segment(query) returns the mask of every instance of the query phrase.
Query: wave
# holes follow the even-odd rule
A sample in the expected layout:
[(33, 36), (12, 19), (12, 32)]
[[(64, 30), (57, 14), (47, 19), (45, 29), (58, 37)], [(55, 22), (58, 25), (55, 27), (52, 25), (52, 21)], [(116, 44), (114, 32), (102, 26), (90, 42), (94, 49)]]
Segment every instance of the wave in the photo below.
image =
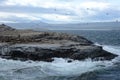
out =
[(104, 44), (103, 49), (107, 51), (115, 54), (120, 55), (120, 46), (109, 46), (105, 45)]
[[(51, 62), (53, 63), (47, 62), (39, 62), (25, 61), (27, 62), (16, 61), (10, 60), (0, 59), (0, 66), (1, 64), (0, 73), (0, 77), (2, 77), (6, 80), (12, 80), (20, 78), (23, 80), (27, 80), (27, 79), (31, 80), (35, 80), (39, 77), (41, 79), (45, 78), (46, 77), (54, 76), (61, 77), (66, 76), (68, 77), (79, 76), (84, 73), (96, 70), (107, 67), (109, 64), (109, 66), (112, 65), (111, 62), (106, 61), (102, 62), (104, 61), (93, 61), (89, 59), (84, 61), (76, 61), (78, 60), (71, 62), (73, 63), (67, 63), (67, 60), (69, 59), (55, 58), (55, 61)], [(47, 79), (49, 80), (49, 78)]]
[[(58, 58), (54, 58), (54, 61), (52, 62), (45, 62), (41, 61), (39, 62), (35, 61), (37, 62), (31, 61), (24, 61), (26, 62), (12, 60), (8, 60), (0, 58), (0, 67), (1, 65), (0, 72), (0, 79), (5, 80), (20, 80), (18, 79), (25, 80), (54, 80), (55, 77), (55, 80), (59, 80), (60, 80), (59, 77), (61, 78), (66, 77), (64, 78), (68, 77), (71, 78), (69, 77), (79, 76), (85, 73), (98, 70), (104, 69), (112, 66), (119, 61), (120, 63), (120, 58), (116, 58), (110, 61), (92, 61), (91, 59), (87, 59), (83, 61), (74, 60), (70, 63), (68, 63), (68, 61), (69, 59)], [(107, 45), (103, 46), (103, 49), (116, 54), (119, 54), (120, 50), (119, 47), (115, 46), (105, 46)], [(64, 79), (60, 79), (62, 80)], [(66, 78), (65, 80), (67, 80)], [(56, 78), (57, 76), (57, 79)]]
[(104, 50), (105, 50), (114, 54), (120, 55), (120, 46), (114, 46), (108, 45), (104, 45), (97, 43), (95, 43), (95, 45), (100, 46), (102, 46)]

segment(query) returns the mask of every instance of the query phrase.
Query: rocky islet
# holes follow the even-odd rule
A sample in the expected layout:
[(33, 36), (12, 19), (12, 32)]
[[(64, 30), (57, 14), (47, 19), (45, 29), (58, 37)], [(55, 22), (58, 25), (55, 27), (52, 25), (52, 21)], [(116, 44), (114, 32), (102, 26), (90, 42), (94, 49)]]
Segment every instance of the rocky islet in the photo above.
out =
[[(104, 50), (103, 50), (101, 46), (94, 45), (94, 43), (81, 36), (76, 35), (72, 35), (64, 33), (49, 32), (41, 31), (25, 30), (18, 30), (10, 27), (3, 24), (1, 25), (0, 26), (0, 55), (2, 58), (18, 60), (24, 60), (45, 61), (52, 62), (54, 57), (63, 58), (68, 58), (76, 60), (83, 60), (89, 58), (90, 58), (93, 60), (110, 60), (116, 57), (117, 55), (111, 53)], [(67, 61), (70, 62), (72, 61)]]

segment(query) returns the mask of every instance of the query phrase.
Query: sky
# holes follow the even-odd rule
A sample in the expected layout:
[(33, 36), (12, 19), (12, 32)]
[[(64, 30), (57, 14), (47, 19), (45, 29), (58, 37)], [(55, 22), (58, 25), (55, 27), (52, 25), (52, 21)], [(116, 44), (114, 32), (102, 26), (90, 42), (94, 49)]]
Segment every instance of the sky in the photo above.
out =
[(119, 21), (120, 19), (120, 0), (0, 0), (0, 23), (12, 23), (29, 22), (33, 22), (40, 21), (48, 23), (71, 23), (88, 22), (104, 22)]

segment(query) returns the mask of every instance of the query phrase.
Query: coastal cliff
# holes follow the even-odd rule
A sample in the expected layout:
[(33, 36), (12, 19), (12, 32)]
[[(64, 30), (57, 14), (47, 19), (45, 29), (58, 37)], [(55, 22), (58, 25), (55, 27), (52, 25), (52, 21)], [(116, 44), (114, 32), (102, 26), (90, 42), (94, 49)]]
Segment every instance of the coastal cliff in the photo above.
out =
[[(0, 55), (2, 58), (18, 60), (25, 60), (44, 61), (48, 61), (50, 62), (54, 60), (53, 58), (55, 57), (62, 58), (69, 58), (75, 60), (83, 60), (89, 58), (90, 58), (93, 60), (110, 60), (116, 57), (117, 55), (111, 53), (104, 50), (103, 50), (101, 46), (98, 46), (94, 45), (94, 43), (81, 36), (76, 35), (72, 35), (64, 33), (48, 32), (37, 31), (29, 30), (20, 30), (14, 29), (8, 26), (2, 24), (1, 26), (0, 24)], [(72, 61), (67, 61), (70, 62)]]

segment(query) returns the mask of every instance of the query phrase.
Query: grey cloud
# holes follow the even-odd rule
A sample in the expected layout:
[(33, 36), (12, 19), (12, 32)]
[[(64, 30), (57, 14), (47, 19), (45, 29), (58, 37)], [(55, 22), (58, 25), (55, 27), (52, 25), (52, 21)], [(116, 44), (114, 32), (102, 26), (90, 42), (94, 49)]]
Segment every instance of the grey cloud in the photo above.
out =
[(22, 17), (12, 16), (9, 17), (5, 18), (0, 18), (0, 21), (7, 21), (20, 22), (28, 22), (32, 20)]
[(119, 15), (120, 11), (118, 10), (113, 9), (109, 9), (102, 12), (99, 12), (97, 15), (89, 17), (92, 19), (101, 20), (101, 21), (104, 20), (102, 21), (107, 20), (113, 20), (119, 18), (120, 18), (120, 13)]
[(34, 7), (26, 7), (22, 6), (24, 7), (20, 6), (10, 6), (12, 7), (8, 6), (0, 6), (0, 12), (8, 12), (21, 13), (38, 13), (36, 14), (41, 13), (46, 13), (50, 14), (54, 13), (55, 14), (68, 15), (75, 15), (72, 11), (64, 9), (48, 8), (44, 8), (40, 7), (42, 8)]
[[(24, 14), (24, 13), (29, 15), (32, 16), (36, 16), (40, 18), (41, 18), (41, 16), (37, 16), (36, 14), (40, 15), (41, 14), (56, 14), (65, 15), (74, 16), (76, 17), (72, 19), (80, 22), (81, 21), (95, 21), (100, 20), (98, 21), (111, 20), (117, 18), (119, 18), (120, 16), (120, 10), (116, 10), (116, 8), (111, 7), (111, 9), (109, 9), (101, 11), (97, 10), (97, 8), (95, 9), (87, 9), (93, 11), (97, 12), (96, 13), (95, 15), (89, 15), (86, 8), (86, 10), (83, 9), (85, 8), (79, 10), (83, 13), (83, 16), (82, 16), (74, 11), (73, 9), (73, 11), (68, 9), (65, 9), (64, 7), (60, 9), (54, 8), (56, 7), (52, 8), (46, 8), (40, 7), (24, 6), (16, 6), (18, 5), (12, 6), (2, 5), (0, 7), (0, 12), (13, 13), (20, 13)], [(11, 17), (5, 18), (1, 18), (0, 20), (4, 20), (8, 21), (6, 20), (19, 21), (23, 22), (25, 21), (29, 21), (31, 20), (23, 17), (9, 16)], [(53, 22), (51, 21), (55, 22), (55, 21), (51, 19), (50, 21), (48, 18), (48, 20), (45, 18), (41, 19), (46, 22)], [(59, 3), (67, 2), (71, 2), (71, 0), (57, 0), (61, 2)], [(82, 1), (80, 2), (91, 1), (100, 1), (98, 0), (84, 0), (86, 1)], [(0, 0), (1, 5), (2, 4), (2, 2), (6, 1), (8, 0)], [(77, 2), (78, 1), (79, 3), (79, 0), (75, 1)], [(101, 2), (103, 1), (105, 0), (101, 0)], [(108, 1), (111, 3), (113, 2)]]

